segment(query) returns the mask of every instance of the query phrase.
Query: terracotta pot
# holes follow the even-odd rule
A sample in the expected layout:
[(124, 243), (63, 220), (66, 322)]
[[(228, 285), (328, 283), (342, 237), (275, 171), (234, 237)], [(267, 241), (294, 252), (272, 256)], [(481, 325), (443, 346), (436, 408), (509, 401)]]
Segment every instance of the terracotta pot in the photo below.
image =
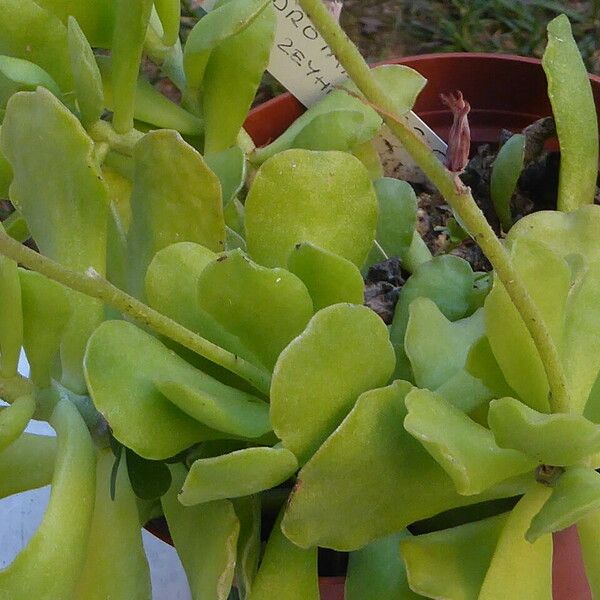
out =
[[(450, 113), (439, 101), (439, 93), (460, 89), (473, 107), (470, 116), (472, 139), (476, 143), (497, 141), (499, 132), (504, 128), (517, 131), (539, 118), (551, 114), (545, 77), (540, 60), (507, 55), (469, 53), (451, 53), (447, 54), (434, 54), (390, 60), (388, 64), (401, 64), (409, 66), (417, 70), (428, 79), (428, 84), (417, 100), (415, 111), (445, 140), (452, 122)], [(304, 107), (290, 94), (284, 94), (255, 108), (246, 121), (246, 128), (257, 144), (261, 146), (276, 138), (304, 111)], [(597, 107), (600, 107), (600, 77), (590, 76)]]
[[(547, 83), (540, 61), (536, 59), (507, 55), (472, 53), (449, 53), (424, 55), (391, 60), (386, 64), (403, 64), (415, 69), (428, 79), (428, 84), (420, 95), (414, 108), (416, 113), (443, 138), (447, 139), (452, 120), (451, 114), (440, 102), (439, 93), (460, 89), (471, 104), (470, 122), (473, 143), (497, 142), (501, 129), (520, 130), (535, 120), (552, 114), (547, 92)], [(553, 576), (553, 600), (592, 600), (583, 564), (577, 531), (573, 527), (554, 535)], [(257, 145), (262, 146), (277, 138), (305, 109), (290, 93), (279, 96), (255, 108), (247, 119), (245, 126)], [(321, 578), (321, 600), (343, 600), (344, 594), (343, 578)], [(598, 113), (600, 118), (600, 77), (590, 75), (590, 79)]]

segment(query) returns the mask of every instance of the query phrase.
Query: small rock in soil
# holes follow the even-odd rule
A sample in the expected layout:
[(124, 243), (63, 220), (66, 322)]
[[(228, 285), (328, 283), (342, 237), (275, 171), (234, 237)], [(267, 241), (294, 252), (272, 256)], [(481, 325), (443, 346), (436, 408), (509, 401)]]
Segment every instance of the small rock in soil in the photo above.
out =
[(365, 305), (378, 314), (386, 324), (391, 324), (393, 319), (396, 305), (398, 301), (400, 290), (405, 281), (405, 274), (402, 269), (399, 258), (391, 258), (387, 260), (372, 266), (369, 270), (365, 278), (365, 290), (364, 295), (365, 301)]

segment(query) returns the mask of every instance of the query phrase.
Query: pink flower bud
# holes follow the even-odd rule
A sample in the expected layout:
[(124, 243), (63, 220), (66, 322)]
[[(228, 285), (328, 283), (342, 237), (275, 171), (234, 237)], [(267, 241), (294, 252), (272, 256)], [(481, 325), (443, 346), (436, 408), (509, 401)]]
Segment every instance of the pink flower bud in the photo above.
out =
[(440, 94), (442, 102), (453, 112), (453, 123), (450, 131), (448, 143), (448, 150), (446, 158), (446, 165), (451, 172), (456, 173), (462, 173), (468, 163), (470, 148), (470, 129), (468, 119), (468, 115), (470, 111), (470, 104), (464, 100), (462, 92), (458, 91), (453, 94)]

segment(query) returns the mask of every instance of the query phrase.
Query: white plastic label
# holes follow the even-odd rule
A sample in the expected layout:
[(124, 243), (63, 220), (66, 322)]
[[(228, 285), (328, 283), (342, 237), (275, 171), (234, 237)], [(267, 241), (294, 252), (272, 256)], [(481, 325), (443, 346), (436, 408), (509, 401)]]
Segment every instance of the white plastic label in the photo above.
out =
[[(297, 0), (272, 0), (277, 16), (277, 25), (275, 41), (267, 70), (306, 107), (310, 106), (347, 79), (347, 74), (329, 47), (299, 4)], [(418, 181), (424, 178), (410, 156), (401, 146), (388, 128), (384, 127), (375, 144), (381, 156), (386, 175)], [(446, 156), (447, 144), (415, 114), (411, 112), (407, 116), (408, 125), (422, 137), (429, 147), (442, 159)], [(200, 5), (207, 11), (213, 8), (216, 0), (205, 0)]]

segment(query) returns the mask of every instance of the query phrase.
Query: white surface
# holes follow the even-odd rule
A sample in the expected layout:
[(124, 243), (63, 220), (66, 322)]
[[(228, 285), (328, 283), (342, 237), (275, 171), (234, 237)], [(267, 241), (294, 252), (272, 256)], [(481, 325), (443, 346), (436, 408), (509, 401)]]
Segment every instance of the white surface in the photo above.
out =
[[(50, 488), (46, 487), (0, 500), (0, 569), (6, 567), (32, 536), (42, 519), (48, 501)], [(154, 600), (191, 600), (188, 584), (175, 550), (145, 531), (143, 533), (144, 544), (150, 565)], [(53, 431), (46, 423), (32, 421), (27, 430), (31, 432), (46, 435), (54, 435)], [(27, 373), (27, 366), (24, 362), (19, 370)]]

